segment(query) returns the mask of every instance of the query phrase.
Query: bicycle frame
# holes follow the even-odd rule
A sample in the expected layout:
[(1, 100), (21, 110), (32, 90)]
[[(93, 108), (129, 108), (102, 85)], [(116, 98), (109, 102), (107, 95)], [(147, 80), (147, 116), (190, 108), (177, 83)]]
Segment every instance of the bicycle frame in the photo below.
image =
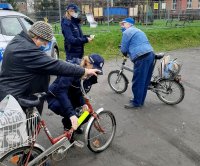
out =
[[(133, 69), (130, 67), (126, 65), (126, 62), (128, 58), (124, 56), (123, 55), (123, 60), (121, 68), (120, 73), (124, 71), (122, 70), (126, 70), (133, 73)], [(157, 59), (154, 59), (153, 68), (153, 72), (155, 67), (155, 66), (157, 62)], [(154, 77), (153, 75), (152, 77)]]
[[(28, 162), (30, 158), (32, 150), (36, 142), (37, 137), (39, 134), (41, 129), (43, 128), (45, 132), (45, 133), (52, 145), (54, 145), (58, 144), (57, 146), (53, 146), (48, 149), (44, 152), (47, 156), (53, 152), (66, 141), (71, 139), (72, 135), (74, 131), (74, 129), (72, 128), (68, 131), (63, 131), (65, 132), (61, 135), (57, 137), (53, 138), (53, 137), (50, 132), (48, 128), (47, 127), (46, 122), (42, 119), (37, 110), (34, 110), (33, 115), (35, 114), (35, 117), (37, 114), (38, 118), (38, 123), (36, 127), (36, 131), (35, 131), (31, 134), (34, 136), (36, 136), (36, 138), (30, 145), (31, 147), (29, 152), (28, 153), (28, 157), (27, 155), (25, 166), (27, 165), (30, 166), (34, 164), (37, 161), (43, 158), (43, 156), (36, 158), (29, 163)], [(93, 110), (92, 106), (89, 101), (89, 99), (85, 97), (85, 102), (88, 108), (88, 109), (84, 111), (87, 111), (89, 116), (90, 114), (93, 118), (98, 119), (98, 117), (97, 113)], [(97, 130), (103, 133), (104, 133), (104, 129), (100, 126), (99, 122), (97, 119), (97, 124), (95, 127)], [(63, 153), (74, 144), (72, 143)], [(82, 122), (87, 118), (87, 116), (85, 116)], [(46, 160), (42, 162), (43, 164)], [(81, 125), (82, 123), (78, 124)], [(79, 119), (81, 118), (80, 116)]]
[(121, 71), (126, 70), (132, 72), (133, 72), (133, 69), (126, 65), (125, 64), (127, 60), (127, 56), (126, 58), (124, 55), (123, 60), (121, 68)]
[[(46, 154), (46, 156), (47, 156), (57, 149), (60, 146), (66, 141), (70, 140), (74, 131), (74, 129), (72, 128), (68, 131), (63, 131), (65, 132), (61, 135), (57, 137), (53, 138), (53, 137), (48, 129), (45, 121), (41, 119), (41, 117), (38, 112), (37, 110), (34, 110), (33, 114), (37, 115), (38, 121), (38, 123), (36, 127), (36, 131), (33, 131), (32, 136), (36, 136), (36, 140), (33, 141), (30, 145), (31, 147), (27, 157), (26, 160), (25, 166), (27, 165), (29, 166), (33, 165), (36, 161), (40, 160), (43, 158), (42, 154), (39, 158), (39, 156), (33, 160), (29, 163), (28, 162), (30, 158), (32, 150), (36, 142), (38, 136), (42, 128), (43, 128), (45, 133), (52, 145), (56, 145), (57, 143), (57, 146), (53, 146), (48, 149), (44, 152), (42, 152)], [(92, 106), (89, 101), (89, 99), (85, 99), (86, 101), (86, 105), (87, 105), (89, 109), (87, 110), (89, 115), (93, 116), (94, 118), (98, 118), (97, 114), (95, 112), (92, 107)], [(104, 132), (104, 131), (101, 127), (99, 123), (97, 124), (99, 125), (95, 127), (97, 127), (99, 131)], [(72, 143), (63, 153), (74, 144)], [(85, 118), (86, 120), (86, 117)]]

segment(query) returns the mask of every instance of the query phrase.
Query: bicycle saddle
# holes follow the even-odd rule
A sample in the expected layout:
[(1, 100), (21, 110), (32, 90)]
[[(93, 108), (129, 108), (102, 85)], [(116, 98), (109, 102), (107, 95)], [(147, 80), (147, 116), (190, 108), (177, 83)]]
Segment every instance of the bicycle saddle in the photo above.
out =
[(156, 54), (155, 52), (155, 59), (162, 59), (164, 57), (165, 53), (158, 53)]
[(18, 98), (18, 103), (19, 101), (20, 106), (27, 108), (35, 107), (39, 105), (40, 103), (40, 99), (39, 101), (38, 97), (34, 96), (34, 97), (29, 98), (31, 99)]

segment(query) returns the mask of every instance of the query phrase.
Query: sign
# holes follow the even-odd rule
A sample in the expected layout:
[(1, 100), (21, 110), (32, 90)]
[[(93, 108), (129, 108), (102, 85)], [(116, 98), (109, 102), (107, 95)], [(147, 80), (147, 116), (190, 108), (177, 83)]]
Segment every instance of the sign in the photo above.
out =
[(158, 8), (158, 3), (154, 3), (154, 9), (157, 10)]
[(162, 9), (166, 9), (166, 3), (162, 3)]

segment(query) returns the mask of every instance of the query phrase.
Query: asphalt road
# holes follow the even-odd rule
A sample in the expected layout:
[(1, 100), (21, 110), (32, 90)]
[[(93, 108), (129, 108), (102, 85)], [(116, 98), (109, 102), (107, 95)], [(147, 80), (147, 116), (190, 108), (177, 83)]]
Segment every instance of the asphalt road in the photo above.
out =
[[(183, 64), (181, 73), (182, 75), (182, 81), (185, 88), (185, 99), (179, 104), (172, 107), (161, 102), (153, 92), (149, 91), (143, 108), (138, 110), (130, 110), (124, 109), (124, 106), (128, 101), (131, 95), (130, 84), (128, 89), (124, 94), (118, 95), (111, 90), (107, 82), (107, 76), (110, 71), (119, 68), (114, 60), (105, 63), (104, 70), (104, 75), (99, 77), (99, 84), (94, 85), (90, 94), (94, 108), (98, 108), (102, 107), (113, 112), (116, 118), (117, 124), (117, 131), (113, 142), (107, 150), (98, 154), (91, 153), (86, 146), (81, 149), (75, 147), (70, 149), (66, 157), (62, 161), (53, 163), (53, 165), (62, 166), (81, 166), (85, 165), (90, 166), (200, 166), (200, 84), (200, 48), (192, 48), (168, 52), (173, 57), (177, 57)], [(60, 117), (47, 110), (45, 105), (43, 116), (47, 121), (48, 127), (54, 136), (61, 134), (63, 130)], [(50, 145), (47, 140), (47, 137), (42, 136), (41, 141), (43, 146), (46, 148)], [(125, 73), (131, 81), (131, 73), (127, 72)]]

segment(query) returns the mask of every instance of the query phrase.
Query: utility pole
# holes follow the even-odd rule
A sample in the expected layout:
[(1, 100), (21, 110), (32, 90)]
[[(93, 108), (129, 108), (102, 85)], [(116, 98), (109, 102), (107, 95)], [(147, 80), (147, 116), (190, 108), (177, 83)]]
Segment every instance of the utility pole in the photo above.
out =
[(59, 12), (60, 24), (61, 22), (61, 4), (60, 0), (58, 0), (59, 6)]
[(108, 26), (108, 30), (110, 30), (110, 28), (109, 23), (110, 25), (109, 20), (110, 22), (109, 13), (109, 0), (107, 0), (107, 16)]
[(147, 0), (146, 9), (146, 27), (148, 23), (148, 8), (149, 4), (148, 0)]

